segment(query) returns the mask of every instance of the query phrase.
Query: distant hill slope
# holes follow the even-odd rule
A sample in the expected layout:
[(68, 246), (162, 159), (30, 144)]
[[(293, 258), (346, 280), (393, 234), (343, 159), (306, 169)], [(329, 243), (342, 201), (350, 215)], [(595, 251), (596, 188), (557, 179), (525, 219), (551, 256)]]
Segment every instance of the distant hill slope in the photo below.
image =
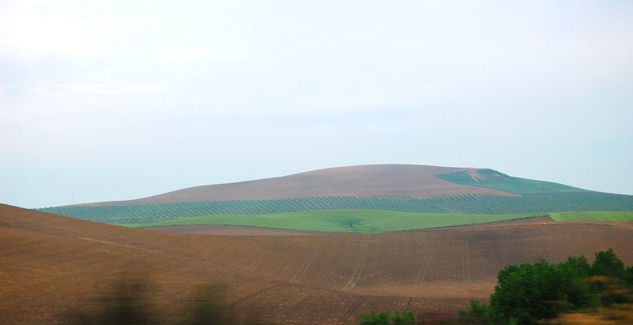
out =
[(185, 218), (209, 215), (267, 215), (280, 213), (325, 210), (382, 210), (441, 214), (472, 214), (489, 215), (512, 214), (543, 214), (553, 212), (578, 211), (633, 211), (633, 196), (583, 191), (585, 192), (527, 194), (520, 196), (477, 195), (469, 194), (421, 199), (390, 197), (320, 197), (271, 200), (194, 202), (141, 205), (60, 207), (43, 209), (43, 211), (76, 218), (116, 224), (143, 224), (170, 221)]
[(467, 194), (491, 194), (503, 196), (513, 196), (514, 194), (497, 189), (461, 184), (436, 177), (437, 174), (460, 172), (473, 173), (474, 169), (442, 167), (418, 165), (364, 165), (323, 169), (281, 177), (234, 183), (192, 187), (150, 197), (132, 200), (83, 204), (83, 206), (138, 205), (190, 202), (232, 201), (243, 200), (270, 200), (294, 198), (337, 196), (356, 197), (396, 197), (423, 198)]
[(123, 224), (147, 224), (208, 215), (258, 215), (323, 210), (367, 209), (440, 214), (538, 214), (571, 211), (633, 211), (633, 196), (595, 192), (555, 183), (512, 177), (490, 169), (456, 168), (411, 165), (369, 165), (324, 169), (282, 177), (245, 182), (194, 187), (136, 200), (94, 203), (72, 206), (46, 208), (41, 210), (52, 213), (101, 222)]
[(435, 176), (441, 179), (454, 183), (465, 185), (495, 189), (511, 193), (520, 194), (567, 193), (574, 192), (586, 192), (585, 190), (569, 186), (551, 182), (531, 180), (522, 178), (512, 177), (491, 169), (474, 169), (469, 170), (437, 174)]

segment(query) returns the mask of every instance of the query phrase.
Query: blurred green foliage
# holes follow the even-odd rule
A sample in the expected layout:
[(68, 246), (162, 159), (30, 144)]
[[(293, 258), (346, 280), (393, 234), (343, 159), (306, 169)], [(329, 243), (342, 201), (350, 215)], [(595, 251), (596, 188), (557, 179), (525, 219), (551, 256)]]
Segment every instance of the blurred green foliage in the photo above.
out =
[(168, 325), (207, 325), (244, 324), (257, 325), (272, 324), (264, 320), (262, 316), (254, 313), (245, 313), (234, 308), (226, 299), (228, 288), (220, 285), (210, 285), (199, 287), (184, 303), (184, 307), (180, 310), (160, 310), (151, 298), (150, 285), (140, 276), (123, 275), (120, 280), (113, 284), (110, 292), (93, 300), (93, 306), (85, 305), (62, 316), (59, 322), (60, 325), (143, 325), (147, 324)]
[(361, 315), (361, 320), (360, 325), (420, 325), (424, 324), (424, 317), (421, 315), (416, 318), (410, 311), (383, 312), (378, 315), (375, 311), (371, 311), (371, 313), (367, 314)]
[(508, 265), (498, 273), (498, 283), (488, 305), (473, 301), (467, 311), (460, 312), (460, 321), (465, 324), (489, 325), (514, 323), (522, 325), (538, 323), (545, 319), (550, 319), (566, 312), (606, 306), (615, 303), (626, 303), (631, 299), (630, 288), (633, 284), (629, 275), (631, 267), (626, 269), (623, 263), (612, 250), (597, 252), (594, 262), (590, 265), (585, 257), (570, 257), (564, 263), (550, 264), (544, 261), (532, 264)]

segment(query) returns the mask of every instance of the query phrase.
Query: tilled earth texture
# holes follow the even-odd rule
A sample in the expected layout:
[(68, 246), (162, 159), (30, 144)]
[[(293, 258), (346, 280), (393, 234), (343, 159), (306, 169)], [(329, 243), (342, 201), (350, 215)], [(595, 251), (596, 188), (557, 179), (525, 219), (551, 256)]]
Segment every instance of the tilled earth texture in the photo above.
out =
[(252, 229), (238, 234), (226, 229), (214, 234), (181, 233), (129, 228), (83, 221), (0, 204), (0, 324), (52, 324), (65, 312), (85, 308), (94, 303), (94, 298), (106, 293), (123, 273), (142, 274), (160, 311), (167, 317), (199, 286), (220, 283), (228, 288), (228, 302), (238, 310), (257, 312), (280, 324), (356, 324), (361, 314), (377, 311), (405, 309), (424, 314), (430, 323), (456, 317), (458, 310), (466, 308), (471, 299), (485, 300), (494, 289), (497, 272), (507, 264), (532, 263), (544, 259), (551, 262), (563, 261), (569, 256), (585, 255), (591, 261), (596, 251), (613, 248), (626, 265), (633, 265), (633, 226), (629, 223), (571, 222), (558, 223), (543, 219), (466, 227), (370, 234), (337, 234), (265, 232), (260, 235)]

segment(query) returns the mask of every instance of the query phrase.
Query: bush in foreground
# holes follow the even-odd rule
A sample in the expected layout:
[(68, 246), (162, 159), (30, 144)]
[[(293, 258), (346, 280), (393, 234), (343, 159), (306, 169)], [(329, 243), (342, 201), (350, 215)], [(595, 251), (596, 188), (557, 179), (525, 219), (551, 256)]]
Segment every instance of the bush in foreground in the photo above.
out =
[(584, 257), (570, 257), (567, 261), (557, 264), (550, 264), (544, 261), (532, 264), (508, 265), (498, 273), (498, 282), (489, 304), (483, 304), (473, 301), (469, 309), (460, 313), (460, 322), (467, 324), (515, 324), (525, 325), (534, 324), (545, 319), (553, 319), (562, 314), (582, 310), (632, 302), (629, 273), (632, 267), (625, 269), (624, 265), (611, 249), (596, 253), (596, 260), (590, 265)]
[[(472, 301), (468, 310), (460, 312), (457, 324), (480, 325), (516, 324), (529, 325), (538, 323), (559, 324), (633, 324), (633, 266), (625, 268), (624, 264), (611, 249), (595, 253), (595, 261), (590, 265), (584, 256), (570, 257), (563, 263), (551, 264), (544, 261), (532, 264), (508, 265), (498, 272), (498, 282), (489, 304)], [(415, 324), (412, 313), (407, 311), (393, 313), (387, 312), (377, 314), (373, 312), (369, 315), (362, 315), (360, 325)]]
[(409, 311), (403, 311), (399, 312), (397, 311), (393, 313), (389, 312), (383, 312), (377, 315), (375, 311), (371, 311), (371, 313), (367, 315), (361, 315), (361, 320), (360, 325), (420, 325), (424, 324), (424, 317), (420, 315), (417, 320), (413, 314)]

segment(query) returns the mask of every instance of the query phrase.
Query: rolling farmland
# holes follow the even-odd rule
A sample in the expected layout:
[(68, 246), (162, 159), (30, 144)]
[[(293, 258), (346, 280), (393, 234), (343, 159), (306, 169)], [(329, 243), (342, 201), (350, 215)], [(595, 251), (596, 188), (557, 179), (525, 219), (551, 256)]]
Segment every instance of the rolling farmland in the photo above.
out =
[(430, 322), (455, 317), (457, 310), (465, 308), (471, 298), (483, 300), (493, 291), (497, 271), (506, 264), (530, 263), (544, 259), (554, 262), (564, 260), (570, 255), (586, 255), (591, 261), (594, 252), (612, 247), (628, 266), (633, 264), (633, 225), (626, 223), (609, 223), (588, 221), (559, 223), (537, 219), (502, 223), (439, 229), (392, 232), (376, 234), (312, 234), (288, 236), (256, 236), (236, 237), (170, 233), (100, 224), (1, 205), (0, 210), (0, 254), (3, 258), (0, 315), (0, 323), (51, 323), (64, 309), (87, 304), (123, 271), (145, 272), (152, 283), (153, 293), (167, 318), (180, 299), (199, 284), (219, 281), (231, 287), (229, 299), (238, 309), (258, 311), (280, 323), (313, 324), (355, 324), (361, 313), (377, 310), (409, 309), (426, 315)]
[[(257, 312), (281, 324), (355, 324), (361, 314), (374, 310), (406, 310), (425, 314), (431, 324), (454, 317), (473, 299), (485, 301), (494, 288), (498, 270), (507, 265), (541, 261), (559, 262), (570, 256), (586, 255), (591, 261), (594, 252), (612, 247), (628, 266), (633, 263), (633, 196), (594, 192), (553, 183), (516, 178), (491, 170), (404, 165), (377, 165), (328, 169), (257, 181), (196, 187), (142, 199), (47, 208), (35, 211), (0, 205), (0, 252), (7, 262), (3, 263), (0, 293), (0, 322), (50, 323), (62, 311), (75, 306), (82, 308), (122, 271), (146, 274), (165, 319), (173, 317), (170, 313), (198, 284), (221, 283), (230, 288), (229, 303), (239, 310)], [(66, 218), (41, 211), (74, 217)]]
[(491, 194), (501, 196), (517, 196), (513, 194), (495, 189), (464, 185), (437, 178), (436, 174), (462, 171), (477, 172), (473, 169), (415, 165), (363, 165), (322, 169), (280, 177), (233, 183), (198, 186), (139, 199), (119, 201), (80, 204), (84, 206), (117, 206), (193, 202), (230, 201), (261, 201), (294, 198), (329, 197), (405, 197), (418, 199), (466, 194)]
[[(272, 227), (291, 229), (327, 231), (349, 231), (340, 227), (331, 227), (322, 222), (327, 215), (339, 210), (358, 210), (355, 214), (366, 214), (368, 210), (374, 210), (387, 220), (399, 216), (401, 212), (442, 215), (445, 224), (431, 223), (431, 227), (461, 224), (459, 220), (448, 220), (456, 215), (480, 215), (470, 219), (473, 223), (485, 222), (493, 215), (503, 219), (505, 215), (540, 215), (552, 213), (588, 211), (633, 211), (633, 196), (595, 192), (555, 183), (512, 177), (490, 169), (456, 168), (410, 165), (368, 165), (325, 169), (281, 177), (245, 182), (194, 187), (141, 199), (44, 208), (38, 210), (80, 219), (123, 225), (151, 225), (168, 222), (191, 224), (192, 220), (225, 224)], [(427, 228), (428, 218), (423, 217), (415, 222), (400, 226), (370, 226), (358, 231), (385, 231), (410, 229), (416, 224), (418, 229)], [(281, 214), (304, 213), (301, 222), (289, 226), (280, 221)], [(593, 216), (603, 216), (606, 221), (613, 219), (604, 213)], [(305, 218), (322, 218), (309, 223)], [(570, 219), (577, 214), (566, 214), (565, 218)]]
[(633, 211), (633, 196), (611, 194), (587, 191), (580, 192), (566, 192), (554, 194), (541, 193), (527, 194), (515, 197), (480, 194), (470, 194), (424, 199), (393, 197), (326, 197), (292, 198), (279, 200), (194, 202), (144, 205), (100, 206), (71, 206), (40, 209), (41, 211), (93, 221), (117, 224), (146, 224), (171, 221), (186, 218), (210, 215), (263, 215), (307, 211), (332, 210), (369, 209), (419, 213), (500, 215), (505, 214), (543, 214), (551, 212), (578, 211)]

